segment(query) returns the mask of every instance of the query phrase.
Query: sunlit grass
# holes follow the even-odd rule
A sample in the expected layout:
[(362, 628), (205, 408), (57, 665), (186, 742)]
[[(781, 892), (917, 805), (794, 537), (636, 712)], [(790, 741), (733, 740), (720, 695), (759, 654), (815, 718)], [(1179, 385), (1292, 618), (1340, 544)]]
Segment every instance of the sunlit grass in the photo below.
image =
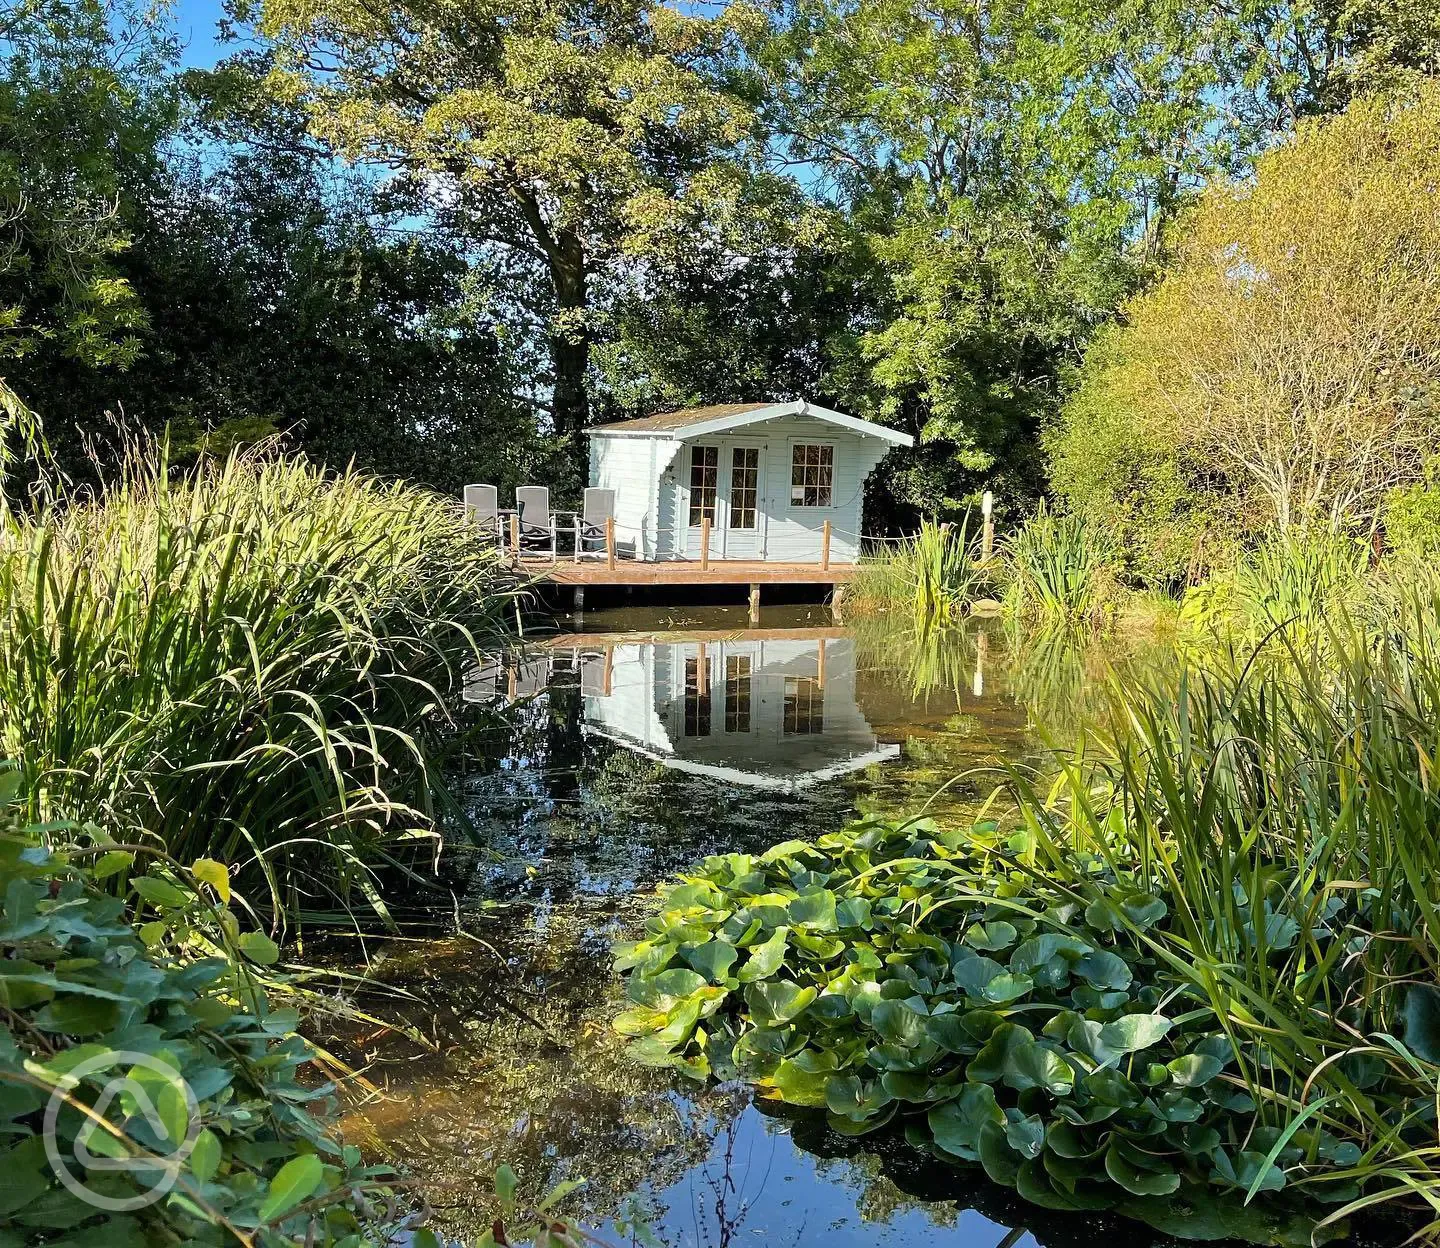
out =
[(298, 460), (250, 453), (179, 476), (139, 453), (98, 497), (7, 518), (0, 562), (0, 752), (20, 761), (32, 819), (94, 821), (119, 838), (158, 844), (186, 863), (202, 855), (239, 865), (239, 878), (277, 913), (360, 892), (382, 906), (368, 873), (377, 853), (400, 836), (431, 834), (430, 743), (446, 724), (446, 694), (483, 639), (497, 631), (508, 594), (500, 566), (466, 528), (459, 508), (436, 494), (353, 472), (332, 475)]

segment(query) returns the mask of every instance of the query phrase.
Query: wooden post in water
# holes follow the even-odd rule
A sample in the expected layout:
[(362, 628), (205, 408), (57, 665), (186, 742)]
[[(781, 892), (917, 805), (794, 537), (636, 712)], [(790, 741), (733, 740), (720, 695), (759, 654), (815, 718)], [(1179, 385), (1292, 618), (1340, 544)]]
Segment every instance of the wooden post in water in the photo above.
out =
[(830, 560), (832, 529), (832, 522), (829, 518), (823, 522), (822, 535), (821, 558), (821, 570), (829, 570)]
[(518, 512), (511, 515), (511, 539), (514, 557), (518, 562), (521, 554), (520, 521)]
[(708, 516), (703, 516), (701, 524), (701, 571), (709, 570), (710, 538), (711, 522)]
[(823, 637), (818, 640), (817, 671), (817, 687), (824, 691), (826, 680), (826, 641)]
[(614, 570), (616, 563), (615, 522), (613, 516), (606, 516), (605, 538), (607, 565), (607, 569)]
[(752, 583), (749, 588), (749, 622), (751, 626), (757, 626), (760, 621), (760, 584)]
[(994, 496), (992, 492), (987, 489), (982, 496), (981, 508), (983, 519), (982, 549), (981, 562), (986, 563), (992, 558), (994, 545), (994, 525), (993, 514)]
[(697, 643), (698, 647), (697, 662), (697, 695), (703, 698), (708, 694), (708, 653), (706, 643), (702, 641)]

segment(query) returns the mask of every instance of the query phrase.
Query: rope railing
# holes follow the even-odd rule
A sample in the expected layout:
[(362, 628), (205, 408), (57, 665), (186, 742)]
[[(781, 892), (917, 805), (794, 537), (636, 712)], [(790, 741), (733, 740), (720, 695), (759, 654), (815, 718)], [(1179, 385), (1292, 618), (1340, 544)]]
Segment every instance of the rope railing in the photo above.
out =
[[(569, 548), (562, 555), (574, 562), (605, 559), (612, 568), (618, 560), (697, 562), (707, 566), (711, 559), (735, 558), (714, 550), (712, 519), (703, 517), (699, 525), (651, 525), (647, 520), (637, 524), (619, 521), (615, 517), (587, 518), (582, 511), (553, 511), (540, 522), (524, 520), (519, 509), (496, 509), (492, 514), (472, 517), (479, 533), (507, 551), (518, 562), (548, 556), (553, 563), (561, 560), (560, 542), (563, 535)], [(821, 547), (818, 557), (794, 559), (775, 558), (759, 548), (754, 554), (755, 561), (815, 563), (828, 570), (834, 542), (853, 543), (857, 552), (904, 545), (915, 540), (914, 535), (897, 535), (837, 529), (828, 518), (818, 528), (802, 525), (803, 532), (820, 535)], [(987, 492), (982, 503), (984, 558), (988, 559), (993, 548), (993, 496)], [(727, 528), (721, 532), (755, 534), (758, 530)], [(698, 545), (698, 553), (690, 553), (693, 545)]]

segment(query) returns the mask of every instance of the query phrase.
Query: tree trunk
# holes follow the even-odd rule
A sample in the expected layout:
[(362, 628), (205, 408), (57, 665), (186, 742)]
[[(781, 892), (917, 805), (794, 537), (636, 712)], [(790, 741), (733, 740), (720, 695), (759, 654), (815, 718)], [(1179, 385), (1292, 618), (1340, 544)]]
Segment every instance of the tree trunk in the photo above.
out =
[(573, 232), (566, 230), (555, 234), (553, 250), (549, 252), (549, 266), (558, 310), (548, 337), (553, 373), (552, 412), (556, 430), (568, 443), (579, 467), (584, 464), (584, 433), (588, 420), (588, 398), (585, 386), (591, 340), (591, 328), (587, 322), (588, 285), (583, 243)]

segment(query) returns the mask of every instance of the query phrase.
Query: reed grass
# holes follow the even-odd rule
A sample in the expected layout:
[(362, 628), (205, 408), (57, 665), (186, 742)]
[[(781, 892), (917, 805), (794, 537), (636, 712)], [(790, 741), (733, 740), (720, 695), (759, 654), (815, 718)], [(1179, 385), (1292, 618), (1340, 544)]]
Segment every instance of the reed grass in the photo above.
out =
[(986, 584), (985, 570), (976, 562), (967, 516), (958, 529), (926, 519), (916, 535), (886, 546), (860, 563), (860, 574), (847, 590), (847, 600), (856, 612), (905, 611), (911, 614), (917, 627), (925, 629), (961, 614), (968, 603), (983, 594)]
[(1002, 550), (1007, 581), (1007, 603), (1012, 613), (1029, 619), (1041, 618), (1050, 622), (1075, 621), (1094, 618), (1100, 610), (1106, 590), (1113, 580), (1113, 552), (1098, 530), (1080, 514), (1054, 512), (1042, 500), (1033, 516), (1004, 543)]
[(1149, 948), (1165, 975), (1186, 985), (1177, 1007), (1210, 1011), (1233, 1045), (1244, 1092), (1255, 1102), (1256, 1137), (1281, 1144), (1277, 1156), (1319, 1128), (1354, 1144), (1348, 1164), (1309, 1167), (1306, 1156), (1290, 1157), (1288, 1173), (1311, 1194), (1339, 1206), (1336, 1219), (1383, 1200), (1405, 1199), (1432, 1210), (1426, 1237), (1440, 1238), (1440, 1145), (1434, 1109), (1440, 1088), (1440, 952), (1435, 941), (1440, 922), (1440, 792), (1433, 773), (1440, 746), (1440, 602), (1416, 598), (1385, 636), (1332, 617), (1323, 640), (1277, 636), (1269, 644), (1289, 647), (1284, 661), (1249, 653), (1197, 673), (1114, 687), (1107, 724), (1064, 764), (1056, 802), (1020, 786), (1036, 879), (1064, 882), (1078, 902), (1088, 897), (1088, 881), (1075, 872), (1076, 850), (1113, 871), (1138, 871), (1143, 886), (1168, 900), (1170, 919), (1146, 931), (1117, 911), (1116, 922)]
[(459, 507), (427, 491), (349, 471), (332, 475), (297, 459), (255, 451), (176, 476), (156, 457), (137, 451), (97, 496), (6, 516), (0, 550), (0, 752), (20, 762), (31, 821), (92, 821), (122, 839), (156, 844), (183, 862), (205, 855), (232, 864), (239, 883), (277, 915), (362, 894), (384, 910), (370, 873), (398, 839), (432, 835), (432, 746), (447, 721), (447, 695), (482, 643), (500, 632), (510, 588), (499, 564), (467, 531)]

